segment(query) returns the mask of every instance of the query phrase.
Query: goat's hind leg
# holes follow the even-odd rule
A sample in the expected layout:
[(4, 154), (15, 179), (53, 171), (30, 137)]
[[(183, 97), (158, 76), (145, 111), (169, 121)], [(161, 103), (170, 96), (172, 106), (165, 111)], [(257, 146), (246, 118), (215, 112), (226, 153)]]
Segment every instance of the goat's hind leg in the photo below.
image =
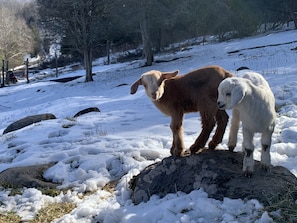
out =
[(268, 170), (269, 170), (271, 163), (270, 151), (271, 143), (272, 131), (266, 131), (262, 133), (261, 140), (262, 147), (261, 154), (261, 165), (263, 169)]
[(217, 127), (214, 136), (213, 136), (211, 141), (209, 142), (208, 147), (210, 149), (215, 149), (218, 144), (221, 143), (225, 132), (226, 126), (227, 126), (229, 117), (225, 110), (217, 110), (216, 114), (215, 118), (216, 116)]
[(193, 145), (190, 148), (191, 153), (194, 154), (200, 149), (204, 148), (209, 138), (210, 134), (212, 131), (215, 125), (215, 121), (214, 116), (213, 114), (209, 114), (206, 112), (200, 112), (201, 116), (202, 128), (202, 130), (200, 134)]

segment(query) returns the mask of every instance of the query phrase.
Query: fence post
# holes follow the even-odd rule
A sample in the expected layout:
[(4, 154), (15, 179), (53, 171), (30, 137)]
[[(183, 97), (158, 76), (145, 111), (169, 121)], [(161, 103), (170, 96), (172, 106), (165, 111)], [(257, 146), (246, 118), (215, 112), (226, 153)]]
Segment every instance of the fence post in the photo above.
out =
[(5, 85), (4, 72), (4, 64), (5, 62), (3, 58), (2, 61), (2, 80), (1, 87), (4, 87)]
[(29, 59), (27, 58), (25, 62), (26, 66), (26, 73), (27, 83), (29, 83)]
[(57, 52), (55, 52), (55, 67), (56, 65), (55, 72), (57, 78), (58, 76), (58, 59)]
[(7, 59), (6, 64), (6, 70), (5, 68), (6, 76), (6, 84), (10, 85), (9, 84), (9, 78), (8, 71), (9, 67), (8, 69), (9, 65), (9, 61)]

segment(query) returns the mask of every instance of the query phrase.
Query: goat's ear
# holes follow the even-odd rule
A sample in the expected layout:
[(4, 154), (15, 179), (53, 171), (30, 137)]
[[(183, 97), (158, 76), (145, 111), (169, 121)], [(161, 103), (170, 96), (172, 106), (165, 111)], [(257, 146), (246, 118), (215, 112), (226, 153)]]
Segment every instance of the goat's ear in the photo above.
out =
[(172, 72), (162, 72), (162, 75), (164, 79), (168, 79), (176, 76), (179, 72), (177, 69), (176, 71)]
[(241, 102), (245, 95), (246, 91), (247, 90), (243, 87), (245, 86), (240, 85), (236, 85), (232, 90), (231, 95), (231, 104), (232, 108)]
[(137, 90), (139, 85), (142, 85), (142, 82), (140, 77), (136, 82), (133, 83), (130, 89), (130, 94), (135, 94)]

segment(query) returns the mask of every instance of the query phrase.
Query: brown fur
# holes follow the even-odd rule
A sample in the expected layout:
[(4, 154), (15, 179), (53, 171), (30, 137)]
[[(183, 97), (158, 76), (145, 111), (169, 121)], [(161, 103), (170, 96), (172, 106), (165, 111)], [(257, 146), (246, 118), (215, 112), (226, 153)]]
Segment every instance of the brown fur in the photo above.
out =
[[(144, 85), (147, 94), (158, 109), (166, 115), (171, 116), (171, 122), (170, 127), (173, 134), (173, 141), (171, 149), (171, 154), (177, 156), (182, 156), (185, 149), (183, 138), (183, 132), (182, 127), (183, 117), (185, 113), (194, 112), (200, 112), (202, 127), (202, 131), (194, 143), (190, 148), (191, 153), (195, 153), (200, 149), (204, 147), (216, 123), (217, 123), (216, 131), (212, 139), (208, 145), (210, 149), (214, 149), (222, 140), (228, 120), (228, 114), (223, 110), (219, 110), (217, 106), (217, 100), (218, 94), (217, 90), (218, 86), (222, 80), (233, 75), (219, 66), (208, 66), (193, 71), (184, 75), (175, 76), (178, 72), (170, 73), (161, 73), (158, 71), (153, 71), (143, 74), (131, 87), (131, 94), (135, 93), (139, 85)], [(157, 80), (159, 87), (163, 82), (164, 92), (160, 98), (155, 101), (148, 89), (148, 83), (145, 83), (144, 75), (153, 75), (158, 72), (160, 78)]]

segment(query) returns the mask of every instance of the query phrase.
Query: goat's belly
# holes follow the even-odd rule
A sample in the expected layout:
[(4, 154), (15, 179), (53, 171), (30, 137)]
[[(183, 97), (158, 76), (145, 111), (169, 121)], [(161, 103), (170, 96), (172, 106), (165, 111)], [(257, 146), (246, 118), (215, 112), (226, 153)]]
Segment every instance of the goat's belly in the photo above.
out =
[(270, 128), (273, 123), (273, 117), (262, 117), (258, 116), (256, 117), (251, 117), (247, 118), (241, 117), (241, 119), (243, 127), (247, 129), (252, 132), (257, 132), (261, 133), (265, 131)]

